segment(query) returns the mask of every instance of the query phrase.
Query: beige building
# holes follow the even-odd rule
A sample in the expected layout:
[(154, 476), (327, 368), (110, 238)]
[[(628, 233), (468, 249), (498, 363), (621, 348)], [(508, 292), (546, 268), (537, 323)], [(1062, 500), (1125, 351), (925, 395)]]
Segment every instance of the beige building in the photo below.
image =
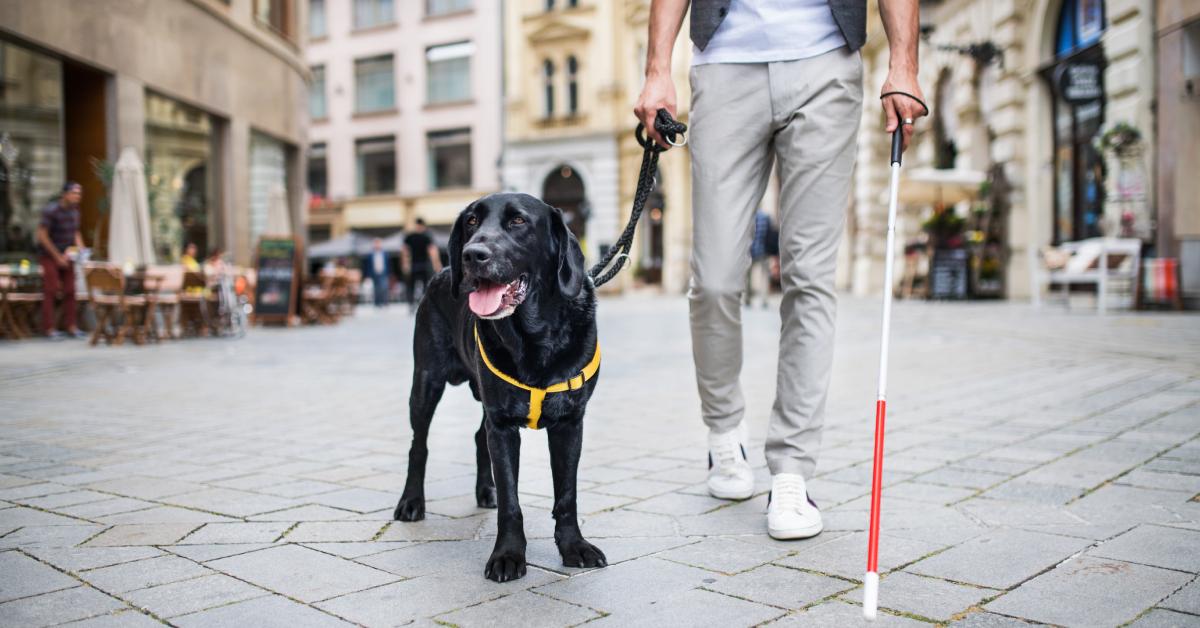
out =
[(310, 232), (314, 242), (339, 236), (350, 230), (381, 235), (396, 231), (420, 216), (435, 227), (445, 228), (471, 200), (499, 189), (498, 163), (501, 152), (501, 104), (500, 3), (486, 0), (307, 0), (310, 17), (307, 58), (312, 74), (310, 113), (313, 118), (309, 150)]
[[(1200, 212), (1195, 177), (1178, 176), (1186, 163), (1194, 173), (1199, 142), (1180, 136), (1200, 127), (1195, 94), (1187, 90), (1187, 76), (1197, 76), (1200, 51), (1195, 35), (1197, 6), (1188, 1), (1120, 0), (939, 0), (922, 2), (921, 83), (934, 114), (918, 124), (916, 142), (904, 159), (905, 185), (917, 198), (902, 205), (898, 241), (914, 242), (937, 201), (928, 190), (932, 187), (952, 202), (988, 180), (988, 193), (956, 203), (958, 212), (981, 240), (981, 266), (992, 268), (991, 285), (1002, 297), (1025, 298), (1043, 290), (1039, 271), (1043, 247), (1101, 235), (1141, 238), (1146, 254), (1177, 257), (1197, 240)], [(886, 211), (888, 137), (883, 131), (879, 108), (866, 106), (841, 281), (859, 295), (880, 290)], [(864, 53), (867, 94), (877, 93), (887, 71), (887, 45), (877, 14)], [(1106, 132), (1135, 129), (1141, 140), (1122, 154), (1099, 146)], [(1193, 262), (1183, 255), (1184, 282), (1200, 280), (1200, 250)], [(972, 285), (988, 285), (973, 268)]]
[[(505, 7), (505, 148), (503, 162), (503, 187), (535, 195), (566, 211), (571, 229), (580, 238), (590, 263), (615, 241), (628, 219), (642, 155), (632, 133), (636, 121), (631, 111), (641, 90), (650, 0), (510, 0)], [(660, 158), (659, 190), (652, 194), (639, 228), (633, 256), (633, 272), (624, 272), (612, 286), (650, 285), (678, 294), (686, 287), (691, 237), (690, 164), (686, 151), (674, 150)], [(691, 44), (682, 36), (676, 46), (674, 71), (679, 101), (678, 117), (686, 122), (690, 96), (687, 80)]]
[(0, 0), (0, 207), (0, 258), (29, 256), (38, 213), (66, 178), (84, 183), (83, 231), (86, 242), (103, 255), (106, 234), (104, 188), (95, 163), (115, 162), (121, 149), (132, 146), (145, 162), (151, 205), (152, 240), (160, 263), (175, 261), (186, 242), (194, 242), (203, 250), (222, 248), (244, 265), (251, 261), (253, 244), (264, 229), (271, 190), (285, 188), (294, 228), (303, 233), (303, 181), (307, 118), (306, 67), (302, 54), (305, 7), (292, 0), (98, 0), (90, 3), (71, 0)]

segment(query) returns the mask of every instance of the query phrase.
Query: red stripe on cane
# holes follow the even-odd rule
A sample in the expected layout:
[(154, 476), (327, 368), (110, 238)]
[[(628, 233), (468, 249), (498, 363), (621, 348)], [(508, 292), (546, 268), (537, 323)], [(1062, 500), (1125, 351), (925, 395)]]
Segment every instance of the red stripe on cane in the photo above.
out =
[(878, 559), (878, 547), (880, 524), (880, 507), (882, 484), (883, 440), (886, 411), (886, 403), (885, 399), (879, 399), (876, 406), (874, 451), (868, 551), (867, 566), (867, 571), (877, 573)]

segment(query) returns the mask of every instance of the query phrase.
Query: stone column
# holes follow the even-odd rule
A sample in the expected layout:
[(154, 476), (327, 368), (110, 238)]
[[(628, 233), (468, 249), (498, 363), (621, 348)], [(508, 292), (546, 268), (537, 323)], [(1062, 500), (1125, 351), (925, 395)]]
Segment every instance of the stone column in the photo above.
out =
[(122, 149), (130, 146), (135, 148), (140, 158), (145, 160), (145, 87), (141, 81), (125, 74), (118, 74), (109, 79), (106, 108), (109, 128), (107, 143), (108, 159), (113, 162), (117, 160)]

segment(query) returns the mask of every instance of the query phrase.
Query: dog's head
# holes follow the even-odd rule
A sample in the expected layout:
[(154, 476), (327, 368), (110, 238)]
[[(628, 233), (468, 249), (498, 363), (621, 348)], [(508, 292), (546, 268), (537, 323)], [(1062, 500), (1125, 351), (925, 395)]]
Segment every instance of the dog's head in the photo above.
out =
[(470, 310), (483, 319), (498, 319), (510, 316), (530, 295), (543, 290), (555, 291), (566, 299), (578, 298), (586, 280), (583, 255), (578, 242), (567, 228), (561, 211), (528, 194), (492, 194), (476, 201), (461, 212), (453, 228), (449, 242), (453, 293), (468, 292)]

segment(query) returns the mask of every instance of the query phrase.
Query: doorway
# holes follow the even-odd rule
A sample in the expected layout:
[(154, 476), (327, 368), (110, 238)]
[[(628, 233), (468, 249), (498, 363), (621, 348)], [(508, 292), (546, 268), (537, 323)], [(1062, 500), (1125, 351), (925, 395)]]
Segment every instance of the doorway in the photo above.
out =
[(557, 167), (548, 174), (544, 180), (542, 197), (544, 202), (563, 211), (567, 227), (574, 234), (586, 252), (586, 223), (589, 215), (585, 185), (578, 172), (568, 165), (563, 164)]

